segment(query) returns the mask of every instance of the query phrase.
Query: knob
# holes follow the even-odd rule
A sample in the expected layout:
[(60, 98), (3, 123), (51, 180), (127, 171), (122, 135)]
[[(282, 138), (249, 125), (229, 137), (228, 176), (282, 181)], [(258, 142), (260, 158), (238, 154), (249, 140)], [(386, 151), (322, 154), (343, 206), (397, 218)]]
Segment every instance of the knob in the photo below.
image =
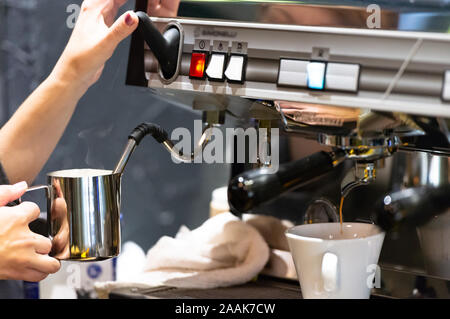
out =
[(173, 78), (176, 74), (179, 58), (181, 31), (177, 26), (173, 25), (168, 28), (163, 34), (156, 28), (149, 17), (145, 12), (140, 11), (136, 13), (139, 19), (138, 32), (140, 32), (159, 63), (161, 72), (164, 79), (169, 80)]

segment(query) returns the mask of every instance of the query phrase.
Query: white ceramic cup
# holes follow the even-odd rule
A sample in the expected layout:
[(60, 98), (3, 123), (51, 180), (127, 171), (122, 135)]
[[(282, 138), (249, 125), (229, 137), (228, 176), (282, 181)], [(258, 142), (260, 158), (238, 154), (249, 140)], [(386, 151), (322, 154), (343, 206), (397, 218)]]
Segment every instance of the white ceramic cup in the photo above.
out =
[(316, 223), (296, 226), (288, 230), (286, 234), (295, 265), (301, 288), (303, 298), (314, 299), (340, 299), (344, 298), (353, 299), (366, 299), (370, 297), (371, 286), (375, 277), (375, 273), (385, 234), (378, 226), (372, 224), (358, 223), (343, 223), (343, 231), (342, 235), (340, 223)]

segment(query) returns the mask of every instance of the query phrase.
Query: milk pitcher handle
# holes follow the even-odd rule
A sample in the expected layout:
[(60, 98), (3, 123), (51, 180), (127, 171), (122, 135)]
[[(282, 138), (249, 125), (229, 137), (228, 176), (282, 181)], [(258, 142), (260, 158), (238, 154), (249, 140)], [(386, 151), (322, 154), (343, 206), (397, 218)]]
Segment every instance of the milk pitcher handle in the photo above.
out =
[(338, 288), (338, 267), (339, 265), (338, 256), (330, 252), (326, 252), (322, 258), (322, 263), (321, 272), (324, 285), (324, 290), (328, 292), (335, 292)]
[[(49, 198), (50, 198), (50, 196), (51, 186), (45, 185), (36, 185), (38, 186), (34, 186), (27, 189), (25, 193), (28, 193), (34, 191), (41, 190), (45, 189), (46, 191), (46, 197)], [(20, 197), (18, 201), (20, 202), (18, 203), (22, 203), (22, 197)]]

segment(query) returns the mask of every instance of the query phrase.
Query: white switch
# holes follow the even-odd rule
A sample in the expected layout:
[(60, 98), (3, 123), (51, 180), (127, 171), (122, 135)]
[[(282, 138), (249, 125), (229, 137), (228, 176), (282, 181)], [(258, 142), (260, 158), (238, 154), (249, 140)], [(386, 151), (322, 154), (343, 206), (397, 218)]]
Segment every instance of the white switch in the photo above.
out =
[(325, 86), (325, 75), (326, 63), (322, 62), (310, 62), (307, 67), (307, 87), (311, 89), (318, 90), (323, 90)]
[(450, 70), (448, 70), (445, 72), (444, 81), (442, 95), (443, 100), (450, 102)]
[(225, 54), (219, 54), (213, 53), (211, 56), (209, 64), (206, 70), (206, 73), (209, 78), (209, 79), (218, 80), (223, 80), (224, 69), (225, 63)]
[(327, 67), (325, 88), (328, 90), (346, 91), (353, 92), (358, 92), (358, 85), (360, 70), (360, 66), (357, 64), (333, 63), (328, 63)]
[(228, 66), (225, 72), (225, 75), (228, 80), (234, 82), (243, 82), (244, 80), (244, 68), (245, 60), (244, 56), (240, 55), (231, 55), (228, 65)]
[(280, 59), (280, 67), (278, 81), (278, 85), (282, 86), (305, 87), (307, 86), (307, 67), (310, 61), (285, 59)]

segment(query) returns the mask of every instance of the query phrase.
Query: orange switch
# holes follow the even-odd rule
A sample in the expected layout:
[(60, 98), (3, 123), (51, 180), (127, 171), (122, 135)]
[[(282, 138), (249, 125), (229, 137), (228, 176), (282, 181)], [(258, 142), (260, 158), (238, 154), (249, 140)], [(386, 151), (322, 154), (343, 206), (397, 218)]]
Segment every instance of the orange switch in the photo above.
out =
[(205, 69), (207, 56), (206, 53), (198, 53), (194, 52), (192, 54), (190, 68), (189, 77), (194, 78), (203, 79), (205, 76)]

